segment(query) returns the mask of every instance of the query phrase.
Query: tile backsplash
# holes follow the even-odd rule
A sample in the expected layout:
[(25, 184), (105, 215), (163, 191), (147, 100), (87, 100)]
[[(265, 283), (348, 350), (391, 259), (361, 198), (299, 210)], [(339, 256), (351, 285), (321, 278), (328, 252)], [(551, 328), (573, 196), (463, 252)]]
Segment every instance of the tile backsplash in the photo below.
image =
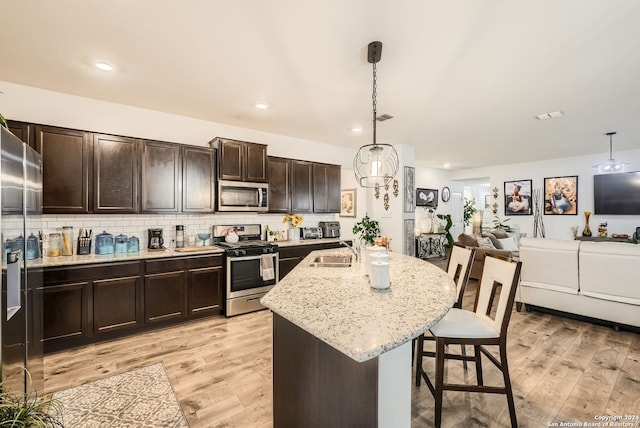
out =
[[(136, 235), (139, 239), (141, 248), (147, 248), (147, 228), (163, 228), (164, 234), (165, 246), (175, 246), (175, 225), (186, 225), (186, 237), (194, 238), (198, 232), (212, 232), (212, 226), (230, 224), (261, 224), (263, 229), (267, 224), (271, 230), (281, 231), (287, 228), (282, 222), (284, 214), (226, 213), (214, 214), (142, 214), (120, 215), (111, 214), (101, 215), (42, 215), (41, 226), (38, 226), (38, 219), (34, 218), (29, 222), (32, 227), (27, 227), (27, 235), (32, 232), (36, 234), (41, 229), (46, 236), (52, 232), (61, 232), (63, 226), (74, 226), (74, 236), (77, 237), (80, 228), (93, 230), (94, 237), (91, 252), (94, 253), (95, 236), (105, 230), (113, 235), (124, 234), (128, 236)], [(21, 222), (18, 218), (8, 218), (2, 218), (3, 239), (16, 237), (20, 234)], [(304, 218), (303, 227), (317, 227), (319, 221), (338, 221), (338, 214), (302, 214)], [(202, 245), (200, 240), (197, 245)]]

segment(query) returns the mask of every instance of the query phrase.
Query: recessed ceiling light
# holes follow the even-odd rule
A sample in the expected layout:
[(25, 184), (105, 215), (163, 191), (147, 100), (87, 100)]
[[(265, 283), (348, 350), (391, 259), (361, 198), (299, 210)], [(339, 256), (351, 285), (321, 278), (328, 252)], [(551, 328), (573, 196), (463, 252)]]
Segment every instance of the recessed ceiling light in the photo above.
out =
[(541, 120), (545, 120), (553, 118), (561, 117), (564, 113), (561, 111), (554, 111), (552, 112), (540, 114), (535, 116), (536, 119)]
[(447, 162), (443, 164), (443, 168), (450, 168), (451, 166), (452, 165), (448, 162)]
[(256, 102), (256, 108), (261, 109), (267, 109), (269, 107), (267, 103), (262, 102), (258, 102), (257, 104)]
[(351, 128), (351, 132), (356, 134), (361, 133), (363, 132), (363, 128), (360, 126), (355, 126)]
[(103, 71), (113, 71), (114, 67), (111, 65), (107, 63), (101, 62), (97, 62), (95, 65), (97, 68)]

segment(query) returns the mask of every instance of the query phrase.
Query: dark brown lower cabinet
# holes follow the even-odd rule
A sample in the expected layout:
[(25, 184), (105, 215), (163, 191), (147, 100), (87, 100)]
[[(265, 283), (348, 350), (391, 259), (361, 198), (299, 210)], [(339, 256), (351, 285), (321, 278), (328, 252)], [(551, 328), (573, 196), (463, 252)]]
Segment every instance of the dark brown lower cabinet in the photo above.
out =
[(222, 313), (224, 281), (222, 255), (191, 256), (87, 265), (65, 266), (44, 268), (43, 285), (37, 289), (43, 293), (43, 340), (45, 353), (82, 345), (140, 331), (169, 323), (181, 322), (187, 319)]
[(142, 299), (142, 281), (140, 276), (127, 277), (102, 280), (97, 280), (93, 282), (93, 290), (94, 334), (98, 335), (107, 332), (135, 327), (143, 324), (141, 305)]
[(151, 323), (173, 319), (185, 318), (187, 315), (187, 295), (186, 291), (188, 279), (186, 271), (174, 271), (149, 275), (145, 275), (145, 323)]
[[(340, 248), (341, 244), (338, 242), (332, 242), (328, 243), (320, 243), (308, 244), (293, 246), (279, 247), (279, 279), (281, 280), (292, 270), (308, 255), (313, 251), (327, 249)], [(352, 241), (346, 241), (350, 244)]]
[(89, 282), (73, 282), (51, 286), (44, 286), (43, 291), (43, 337), (46, 352), (51, 345), (82, 339), (90, 336), (90, 331), (88, 318), (89, 296)]

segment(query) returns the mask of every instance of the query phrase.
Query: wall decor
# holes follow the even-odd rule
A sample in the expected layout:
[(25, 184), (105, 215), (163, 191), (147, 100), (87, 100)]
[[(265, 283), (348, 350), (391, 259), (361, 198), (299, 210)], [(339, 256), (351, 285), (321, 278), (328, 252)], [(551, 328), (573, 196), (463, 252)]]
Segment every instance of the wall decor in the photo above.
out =
[(442, 190), (441, 197), (443, 202), (447, 202), (450, 200), (450, 196), (451, 196), (449, 187), (445, 186)]
[(341, 191), (341, 207), (339, 215), (341, 217), (356, 217), (357, 209), (356, 201), (357, 189), (345, 189)]
[(578, 201), (578, 176), (563, 176), (559, 177), (544, 178), (544, 215), (577, 215)]
[(415, 219), (404, 219), (404, 255), (415, 256)]
[(397, 198), (399, 194), (399, 183), (397, 179), (394, 179), (393, 184), (393, 196)]
[(383, 206), (386, 212), (389, 208), (390, 207), (389, 202), (389, 194), (386, 192), (385, 192), (383, 200)]
[(496, 187), (495, 186), (492, 190), (492, 192), (494, 199), (497, 199), (499, 194), (499, 189)]
[(380, 188), (378, 184), (376, 184), (374, 190), (374, 195), (376, 199), (379, 199), (380, 195)]
[(415, 212), (414, 194), (415, 196), (415, 171), (413, 167), (404, 166), (404, 212), (408, 213)]
[(541, 199), (542, 190), (538, 188), (533, 190), (534, 217), (534, 228), (533, 237), (535, 238), (539, 236), (543, 238), (545, 237), (545, 233), (542, 215), (541, 216), (543, 203)]
[(432, 208), (436, 208), (438, 204), (438, 189), (433, 189), (417, 188), (416, 191), (416, 206), (420, 206)]
[(532, 215), (533, 210), (532, 191), (532, 182), (531, 178), (526, 180), (508, 181), (504, 182), (504, 198), (505, 214), (506, 216), (517, 215)]

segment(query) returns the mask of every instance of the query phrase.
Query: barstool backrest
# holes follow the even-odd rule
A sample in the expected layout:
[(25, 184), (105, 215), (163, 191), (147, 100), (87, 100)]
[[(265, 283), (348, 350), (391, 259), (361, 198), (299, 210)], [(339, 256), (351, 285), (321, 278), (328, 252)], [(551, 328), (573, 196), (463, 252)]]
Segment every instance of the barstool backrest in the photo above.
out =
[(454, 244), (451, 251), (447, 269), (448, 276), (453, 279), (456, 284), (457, 297), (454, 307), (461, 308), (463, 294), (464, 294), (471, 270), (472, 264), (474, 259), (475, 251), (474, 247), (466, 247), (459, 244)]
[[(484, 318), (501, 335), (505, 335), (511, 314), (515, 297), (516, 288), (519, 280), (521, 267), (521, 262), (517, 262), (504, 257), (487, 254), (485, 258), (483, 274), (479, 286), (475, 307), (475, 313)], [(492, 312), (495, 303), (496, 303), (495, 313)], [(498, 299), (497, 303), (495, 302), (496, 296)], [(499, 295), (498, 288), (500, 286)]]

